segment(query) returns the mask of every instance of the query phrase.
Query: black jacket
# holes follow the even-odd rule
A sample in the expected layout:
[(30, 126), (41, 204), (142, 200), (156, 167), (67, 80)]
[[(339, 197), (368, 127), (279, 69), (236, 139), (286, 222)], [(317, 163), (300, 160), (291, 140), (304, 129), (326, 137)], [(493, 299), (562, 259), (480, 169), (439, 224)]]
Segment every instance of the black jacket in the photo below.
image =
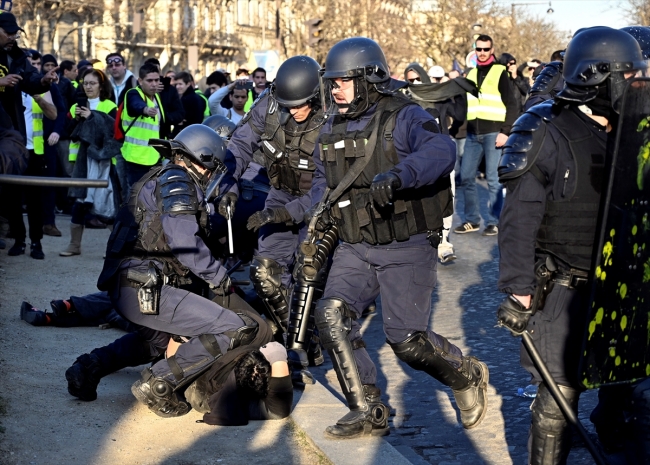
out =
[[(7, 93), (4, 98), (0, 98), (6, 114), (11, 120), (13, 128), (17, 130), (23, 137), (26, 141), (26, 129), (24, 115), (25, 110), (22, 103), (21, 91), (31, 95), (46, 93), (50, 89), (49, 85), (43, 85), (41, 82), (42, 75), (28, 62), (26, 53), (15, 44), (10, 52), (0, 49), (0, 78), (8, 74), (18, 74), (23, 78), (18, 85), (12, 88), (10, 87), (3, 88), (3, 93)], [(5, 127), (8, 122), (5, 116), (3, 123)]]

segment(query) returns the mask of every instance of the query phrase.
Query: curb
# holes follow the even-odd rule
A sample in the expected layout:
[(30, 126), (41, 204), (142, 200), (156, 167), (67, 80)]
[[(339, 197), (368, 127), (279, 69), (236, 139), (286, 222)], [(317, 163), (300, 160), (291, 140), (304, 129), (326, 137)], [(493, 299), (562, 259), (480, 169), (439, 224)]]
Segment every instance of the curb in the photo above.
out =
[(294, 398), (298, 399), (291, 414), (291, 418), (296, 427), (302, 431), (317, 449), (321, 451), (334, 465), (413, 465), (398, 450), (381, 437), (368, 437), (345, 440), (334, 440), (326, 438), (323, 433), (326, 426), (333, 424), (348, 412), (347, 407), (333, 395), (330, 391), (317, 381), (314, 385), (306, 386), (304, 390), (294, 390)]

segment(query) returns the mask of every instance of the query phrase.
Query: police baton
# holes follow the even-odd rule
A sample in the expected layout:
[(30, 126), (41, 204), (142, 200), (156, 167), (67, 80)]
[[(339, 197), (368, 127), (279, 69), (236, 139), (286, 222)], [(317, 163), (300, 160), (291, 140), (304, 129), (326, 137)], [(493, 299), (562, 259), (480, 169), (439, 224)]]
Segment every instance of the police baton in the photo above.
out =
[(73, 187), (88, 188), (92, 187), (97, 188), (108, 188), (108, 180), (94, 179), (68, 178), (51, 177), (29, 176), (2, 174), (0, 174), (0, 184), (6, 184), (21, 185), (39, 187)]
[(576, 427), (597, 465), (608, 465), (608, 463), (597, 448), (589, 436), (586, 430), (560, 390), (542, 357), (538, 351), (530, 334), (527, 330), (522, 333), (522, 341), (528, 353), (544, 381), (548, 387), (551, 394), (569, 423)]
[(228, 235), (229, 249), (230, 255), (233, 255), (234, 253), (233, 235), (232, 228), (232, 217), (231, 206), (227, 204), (227, 221)]

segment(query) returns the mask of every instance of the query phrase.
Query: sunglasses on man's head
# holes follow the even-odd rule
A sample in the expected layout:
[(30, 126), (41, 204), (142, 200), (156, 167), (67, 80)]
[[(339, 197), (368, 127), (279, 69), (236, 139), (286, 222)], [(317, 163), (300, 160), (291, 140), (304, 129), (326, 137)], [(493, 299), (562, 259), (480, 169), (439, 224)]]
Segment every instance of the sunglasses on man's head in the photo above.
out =
[(123, 63), (122, 59), (118, 57), (113, 57), (115, 58), (109, 58), (107, 61), (107, 65), (111, 66), (112, 65), (118, 66), (122, 64)]
[(408, 82), (413, 83), (421, 83), (421, 81), (419, 77), (418, 78), (414, 78), (408, 79)]
[(508, 66), (512, 66), (516, 65), (516, 62), (510, 62), (506, 65)]
[(491, 50), (491, 46), (490, 48), (483, 48), (477, 47), (475, 50), (479, 52), (487, 52)]

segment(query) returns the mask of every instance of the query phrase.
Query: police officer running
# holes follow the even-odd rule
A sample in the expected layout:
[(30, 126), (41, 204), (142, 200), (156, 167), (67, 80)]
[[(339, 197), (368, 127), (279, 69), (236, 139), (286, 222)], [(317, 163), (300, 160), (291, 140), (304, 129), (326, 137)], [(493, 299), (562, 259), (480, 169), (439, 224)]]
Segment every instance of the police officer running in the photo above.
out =
[[(609, 169), (606, 165), (608, 134), (616, 125), (617, 111), (627, 80), (646, 67), (639, 45), (628, 33), (605, 27), (593, 27), (576, 34), (569, 44), (564, 59), (563, 76), (567, 84), (553, 99), (528, 109), (514, 124), (498, 168), (500, 180), (507, 188), (505, 205), (501, 216), (499, 289), (508, 294), (498, 308), (497, 320), (515, 334), (529, 332), (561, 391), (573, 409), (577, 411), (579, 397), (583, 389), (578, 378), (578, 369), (590, 290), (588, 279), (596, 231), (603, 176)], [(521, 364), (531, 375), (539, 390), (532, 407), (532, 418), (528, 444), (529, 464), (538, 465), (565, 464), (571, 447), (571, 430), (563, 414), (527, 353), (522, 351)], [(545, 286), (541, 283), (550, 277)]]
[[(104, 266), (98, 281), (98, 288), (109, 292), (116, 310), (125, 318), (139, 327), (140, 335), (162, 353), (173, 336), (183, 341), (175, 354), (144, 370), (142, 378), (132, 386), (132, 392), (138, 400), (159, 416), (168, 417), (183, 415), (189, 411), (189, 405), (182, 397), (183, 388), (207, 369), (227, 351), (249, 343), (255, 336), (259, 325), (248, 316), (230, 311), (199, 295), (207, 285), (218, 295), (224, 295), (230, 289), (230, 281), (224, 269), (204, 243), (208, 225), (206, 206), (218, 189), (218, 185), (224, 172), (225, 146), (218, 134), (206, 126), (192, 124), (171, 141), (152, 139), (149, 144), (173, 161), (164, 167), (155, 167), (133, 186), (128, 204), (118, 212), (114, 229), (108, 241)], [(71, 394), (84, 394), (86, 387), (82, 366), (66, 373)]]
[[(316, 305), (315, 317), (321, 340), (330, 356), (350, 411), (334, 425), (326, 429), (325, 436), (338, 439), (387, 434), (388, 407), (382, 402), (376, 383), (376, 369), (365, 348), (357, 321), (365, 307), (381, 293), (383, 322), (388, 343), (401, 360), (452, 388), (464, 428), (475, 428), (484, 418), (487, 408), (488, 367), (473, 357), (468, 357), (446, 339), (428, 329), (431, 313), (431, 296), (436, 280), (437, 247), (444, 218), (453, 210), (449, 176), (455, 161), (455, 147), (449, 136), (441, 134), (434, 120), (425, 110), (397, 91), (403, 85), (392, 79), (383, 52), (376, 42), (358, 36), (340, 41), (328, 52), (321, 82), (321, 95), (330, 101), (322, 105), (334, 114), (323, 127), (314, 156), (316, 172), (310, 197), (315, 205), (324, 199), (326, 208), (319, 222), (337, 224), (341, 242), (336, 249), (323, 297)], [(343, 195), (334, 195), (341, 186)]]

